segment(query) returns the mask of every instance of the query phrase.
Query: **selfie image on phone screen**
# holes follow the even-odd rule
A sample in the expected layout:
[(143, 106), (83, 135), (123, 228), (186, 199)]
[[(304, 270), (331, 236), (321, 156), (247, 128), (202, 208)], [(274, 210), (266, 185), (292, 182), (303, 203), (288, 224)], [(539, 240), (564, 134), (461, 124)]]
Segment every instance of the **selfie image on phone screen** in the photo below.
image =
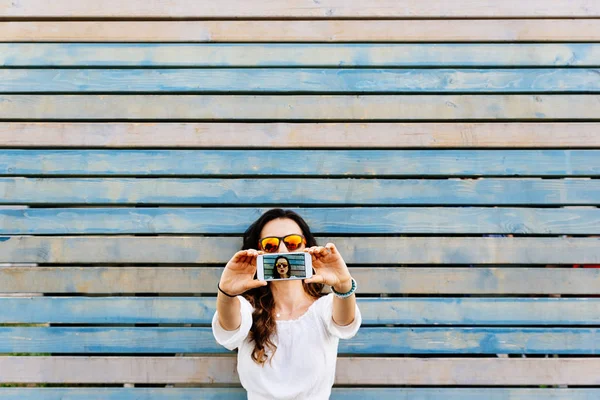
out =
[(298, 253), (270, 254), (262, 255), (263, 261), (264, 279), (267, 280), (290, 279), (303, 279), (309, 277), (307, 274), (307, 254), (300, 252)]

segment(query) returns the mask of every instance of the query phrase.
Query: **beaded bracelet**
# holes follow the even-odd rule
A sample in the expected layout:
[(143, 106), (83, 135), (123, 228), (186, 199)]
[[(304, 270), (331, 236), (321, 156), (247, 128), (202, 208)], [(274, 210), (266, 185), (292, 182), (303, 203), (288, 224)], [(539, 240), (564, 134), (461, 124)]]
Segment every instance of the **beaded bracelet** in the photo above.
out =
[(347, 298), (354, 294), (357, 288), (357, 283), (355, 279), (351, 278), (352, 285), (350, 290), (348, 292), (344, 293), (340, 293), (336, 291), (332, 286), (331, 289), (335, 296), (339, 298)]

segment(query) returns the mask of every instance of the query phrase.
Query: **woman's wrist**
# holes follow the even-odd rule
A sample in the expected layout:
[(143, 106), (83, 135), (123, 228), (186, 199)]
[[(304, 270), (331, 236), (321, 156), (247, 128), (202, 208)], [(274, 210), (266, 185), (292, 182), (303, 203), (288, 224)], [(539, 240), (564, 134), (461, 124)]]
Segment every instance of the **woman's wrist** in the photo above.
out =
[(337, 291), (335, 287), (332, 287), (333, 294), (338, 298), (344, 299), (349, 298), (354, 294), (357, 288), (357, 284), (355, 279), (351, 278), (350, 279), (350, 286), (349, 290), (343, 292)]
[(352, 277), (350, 276), (345, 280), (340, 282), (332, 287), (332, 288), (335, 292), (342, 293), (346, 293), (352, 289)]

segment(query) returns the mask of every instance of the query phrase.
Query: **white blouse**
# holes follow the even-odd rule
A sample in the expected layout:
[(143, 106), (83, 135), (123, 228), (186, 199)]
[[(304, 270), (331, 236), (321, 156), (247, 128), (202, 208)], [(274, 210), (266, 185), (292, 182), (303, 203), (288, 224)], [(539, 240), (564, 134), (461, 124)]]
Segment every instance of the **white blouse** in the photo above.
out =
[(361, 325), (361, 316), (357, 306), (354, 321), (346, 326), (338, 326), (332, 319), (333, 303), (333, 294), (331, 293), (316, 300), (302, 316), (294, 320), (277, 320), (277, 333), (272, 340), (278, 347), (274, 356), (262, 366), (255, 363), (250, 356), (255, 345), (247, 339), (251, 327), (253, 307), (244, 297), (237, 296), (241, 304), (241, 325), (236, 331), (226, 331), (219, 324), (216, 312), (211, 323), (216, 342), (231, 350), (238, 348), (238, 372), (242, 386), (248, 391), (248, 400), (279, 399), (329, 399), (331, 388), (334, 382), (337, 353), (339, 339), (348, 339), (355, 335)]

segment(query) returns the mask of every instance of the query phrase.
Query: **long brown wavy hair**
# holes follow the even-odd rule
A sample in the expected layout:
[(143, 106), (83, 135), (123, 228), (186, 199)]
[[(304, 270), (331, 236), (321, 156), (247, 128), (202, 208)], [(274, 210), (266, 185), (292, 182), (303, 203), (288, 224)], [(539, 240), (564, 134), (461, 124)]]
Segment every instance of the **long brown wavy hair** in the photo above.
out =
[[(254, 306), (253, 321), (249, 338), (254, 342), (254, 348), (251, 356), (254, 362), (263, 366), (269, 359), (268, 351), (273, 355), (277, 348), (271, 339), (277, 332), (277, 328), (275, 316), (275, 302), (269, 285), (245, 292), (244, 297)], [(303, 218), (293, 211), (280, 209), (271, 209), (259, 217), (244, 233), (242, 250), (251, 249), (257, 249), (261, 231), (267, 222), (277, 219), (291, 219), (299, 225), (306, 240), (306, 247), (316, 246), (317, 242)], [(303, 287), (306, 293), (316, 299), (322, 296), (323, 284), (309, 283), (303, 283)]]

